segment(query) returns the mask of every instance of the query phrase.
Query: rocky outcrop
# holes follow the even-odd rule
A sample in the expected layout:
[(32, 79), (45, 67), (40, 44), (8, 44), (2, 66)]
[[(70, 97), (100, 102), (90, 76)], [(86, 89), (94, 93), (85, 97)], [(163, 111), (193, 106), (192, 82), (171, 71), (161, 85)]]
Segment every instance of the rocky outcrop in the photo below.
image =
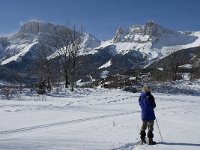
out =
[(28, 22), (22, 25), (21, 28), (20, 33), (28, 33), (32, 34), (45, 33), (54, 34), (59, 31), (62, 30), (66, 29), (66, 27), (65, 26), (50, 24), (52, 23), (46, 23), (35, 21), (32, 21)]
[(115, 35), (113, 39), (113, 42), (117, 43), (118, 42), (124, 42), (125, 40), (124, 41), (124, 36), (128, 34), (129, 33), (127, 29), (123, 29), (122, 27), (119, 27), (117, 30)]

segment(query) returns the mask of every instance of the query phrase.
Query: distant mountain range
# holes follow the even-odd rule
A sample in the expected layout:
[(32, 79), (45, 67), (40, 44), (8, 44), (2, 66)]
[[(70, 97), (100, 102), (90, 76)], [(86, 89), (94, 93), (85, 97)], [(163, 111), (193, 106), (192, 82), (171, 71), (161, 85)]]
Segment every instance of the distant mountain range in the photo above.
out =
[[(95, 71), (95, 76), (101, 77), (106, 74), (112, 74), (119, 73), (128, 69), (132, 69), (140, 67), (147, 67), (154, 63), (162, 60), (171, 54), (180, 51), (184, 49), (189, 57), (188, 57), (186, 62), (198, 55), (200, 51), (200, 31), (194, 32), (188, 32), (176, 31), (165, 28), (152, 21), (146, 23), (143, 25), (135, 25), (129, 28), (124, 28), (120, 27), (116, 32), (115, 36), (111, 39), (106, 41), (101, 41), (89, 33), (83, 33), (83, 40), (79, 54), (79, 58), (81, 62), (79, 70), (81, 75), (85, 76), (92, 75)], [(30, 69), (30, 64), (36, 59), (39, 46), (44, 40), (49, 38), (57, 32), (67, 28), (64, 26), (41, 22), (31, 21), (21, 26), (21, 28), (19, 32), (8, 37), (0, 37), (0, 60), (1, 68), (8, 70), (11, 72), (15, 72), (19, 75), (26, 74), (26, 70)], [(48, 53), (48, 57), (52, 59), (58, 56), (57, 51), (55, 49)]]

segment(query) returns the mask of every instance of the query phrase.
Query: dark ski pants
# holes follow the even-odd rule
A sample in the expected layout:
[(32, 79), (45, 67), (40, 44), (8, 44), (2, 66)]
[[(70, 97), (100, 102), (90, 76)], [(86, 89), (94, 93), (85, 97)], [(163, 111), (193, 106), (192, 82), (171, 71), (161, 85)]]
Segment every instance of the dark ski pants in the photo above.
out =
[(153, 133), (154, 127), (154, 121), (143, 121), (141, 128), (140, 135), (141, 139), (144, 140), (145, 140), (146, 134), (145, 130), (148, 128), (148, 135), (147, 133), (148, 138), (152, 139), (154, 137)]
[(149, 131), (153, 132), (154, 128), (154, 121), (143, 121), (141, 129), (141, 131), (145, 131), (147, 128), (148, 126), (148, 131)]

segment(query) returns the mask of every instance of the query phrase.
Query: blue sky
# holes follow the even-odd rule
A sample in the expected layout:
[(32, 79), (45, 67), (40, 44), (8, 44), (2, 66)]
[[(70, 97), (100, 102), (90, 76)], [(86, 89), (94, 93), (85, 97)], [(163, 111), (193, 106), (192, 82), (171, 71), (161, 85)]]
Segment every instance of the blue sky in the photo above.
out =
[(33, 19), (65, 25), (68, 21), (72, 24), (80, 25), (84, 26), (86, 31), (91, 33), (101, 40), (112, 38), (117, 28), (121, 26), (126, 28), (135, 24), (143, 24), (147, 21), (153, 20), (163, 26), (172, 29), (186, 31), (195, 31), (200, 30), (200, 0), (0, 0), (0, 35), (7, 35), (18, 31), (20, 27), (20, 23)]

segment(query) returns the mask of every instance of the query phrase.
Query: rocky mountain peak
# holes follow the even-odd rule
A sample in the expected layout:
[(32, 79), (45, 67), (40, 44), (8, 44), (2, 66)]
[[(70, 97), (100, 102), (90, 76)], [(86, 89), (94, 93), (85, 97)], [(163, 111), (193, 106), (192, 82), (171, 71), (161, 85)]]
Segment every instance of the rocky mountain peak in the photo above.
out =
[(146, 24), (144, 26), (144, 34), (147, 35), (153, 36), (156, 35), (158, 30), (159, 30), (160, 26), (156, 23), (152, 21), (148, 21), (150, 22), (146, 22)]
[(32, 34), (45, 33), (54, 34), (59, 31), (65, 29), (66, 29), (66, 27), (59, 25), (55, 25), (51, 23), (46, 23), (38, 21), (30, 21), (25, 23), (21, 26), (21, 27), (20, 33), (28, 33)]
[(149, 35), (151, 37), (157, 37), (157, 38), (161, 36), (163, 34), (167, 32), (167, 33), (171, 33), (174, 31), (164, 28), (158, 24), (152, 21), (148, 21), (150, 22), (146, 22), (146, 24), (144, 26), (144, 35)]
[(101, 42), (102, 41), (100, 41), (95, 37), (92, 35), (88, 33), (84, 33), (83, 36), (83, 41), (81, 45), (82, 48), (85, 49), (90, 48), (90, 49), (100, 46)]
[(180, 34), (179, 32), (168, 29), (167, 29), (152, 21), (148, 21), (150, 22), (147, 22), (143, 25), (135, 25), (127, 29), (125, 28), (120, 27), (116, 32), (115, 37), (114, 35), (113, 41), (114, 43), (121, 42), (138, 42), (143, 41), (141, 42), (148, 41), (150, 39), (158, 39), (164, 35), (165, 34)]
[(119, 27), (116, 32), (114, 39), (113, 37), (113, 42), (122, 42), (125, 35), (128, 34), (128, 30), (124, 28), (120, 27)]

